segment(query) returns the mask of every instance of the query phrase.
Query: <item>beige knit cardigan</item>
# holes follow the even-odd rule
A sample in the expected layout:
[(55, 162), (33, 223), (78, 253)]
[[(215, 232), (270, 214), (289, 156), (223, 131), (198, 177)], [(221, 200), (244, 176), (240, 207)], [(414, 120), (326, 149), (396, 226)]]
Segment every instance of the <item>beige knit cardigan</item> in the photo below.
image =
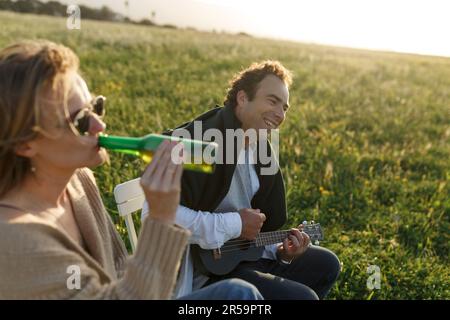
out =
[(43, 220), (31, 214), (26, 214), (11, 221), (0, 221), (0, 299), (167, 299), (171, 297), (182, 255), (186, 247), (190, 233), (186, 229), (147, 218), (143, 223), (136, 252), (133, 256), (128, 257), (124, 245), (104, 207), (92, 173), (89, 169), (80, 169), (75, 173), (68, 186), (68, 191), (71, 199), (75, 217), (83, 237), (86, 249), (82, 247), (54, 224)]

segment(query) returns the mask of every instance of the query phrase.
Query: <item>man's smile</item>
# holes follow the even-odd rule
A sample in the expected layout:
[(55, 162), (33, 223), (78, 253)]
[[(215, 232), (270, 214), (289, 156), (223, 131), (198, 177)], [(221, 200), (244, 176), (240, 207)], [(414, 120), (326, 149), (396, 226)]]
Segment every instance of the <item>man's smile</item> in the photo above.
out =
[(271, 129), (276, 129), (278, 127), (278, 123), (277, 122), (267, 118), (263, 118), (264, 121), (267, 126)]

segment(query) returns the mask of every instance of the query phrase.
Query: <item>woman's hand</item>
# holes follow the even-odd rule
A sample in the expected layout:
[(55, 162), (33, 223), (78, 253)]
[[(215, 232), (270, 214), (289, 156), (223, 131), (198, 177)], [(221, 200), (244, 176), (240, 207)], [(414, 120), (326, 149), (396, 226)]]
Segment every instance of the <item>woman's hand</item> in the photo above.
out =
[[(149, 164), (141, 178), (140, 183), (143, 189), (149, 206), (150, 212), (149, 216), (160, 221), (168, 223), (174, 223), (176, 214), (180, 199), (182, 168), (181, 160), (177, 159), (172, 159), (172, 150), (177, 143), (175, 142), (170, 142), (166, 140), (158, 147), (150, 164)], [(173, 160), (179, 160), (176, 165)]]

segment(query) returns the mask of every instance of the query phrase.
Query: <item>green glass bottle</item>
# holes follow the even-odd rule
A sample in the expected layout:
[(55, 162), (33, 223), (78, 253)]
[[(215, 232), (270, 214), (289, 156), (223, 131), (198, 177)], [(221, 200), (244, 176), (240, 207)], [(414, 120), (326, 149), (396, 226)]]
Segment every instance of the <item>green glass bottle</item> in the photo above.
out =
[(183, 143), (183, 169), (206, 173), (213, 173), (215, 167), (214, 162), (218, 147), (217, 143), (211, 142), (206, 142), (163, 135), (155, 134), (150, 134), (143, 137), (127, 137), (102, 134), (99, 137), (99, 146), (114, 151), (129, 154), (139, 157), (147, 163), (151, 162), (155, 151), (162, 142), (166, 140), (179, 142)]

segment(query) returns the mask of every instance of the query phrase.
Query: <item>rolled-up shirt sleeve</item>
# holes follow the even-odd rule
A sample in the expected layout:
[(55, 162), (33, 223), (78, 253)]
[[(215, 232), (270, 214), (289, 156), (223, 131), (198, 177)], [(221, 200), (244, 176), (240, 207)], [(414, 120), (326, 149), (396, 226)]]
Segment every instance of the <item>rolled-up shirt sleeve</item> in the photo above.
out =
[[(240, 236), (242, 227), (242, 222), (238, 212), (219, 213), (213, 213), (205, 211), (197, 211), (180, 205), (177, 210), (176, 219), (175, 223), (191, 231), (191, 235), (189, 243), (193, 244), (197, 244), (204, 249), (213, 249), (221, 247), (225, 242), (231, 239), (237, 238)], [(142, 220), (149, 212), (148, 203), (144, 201), (141, 218)]]

